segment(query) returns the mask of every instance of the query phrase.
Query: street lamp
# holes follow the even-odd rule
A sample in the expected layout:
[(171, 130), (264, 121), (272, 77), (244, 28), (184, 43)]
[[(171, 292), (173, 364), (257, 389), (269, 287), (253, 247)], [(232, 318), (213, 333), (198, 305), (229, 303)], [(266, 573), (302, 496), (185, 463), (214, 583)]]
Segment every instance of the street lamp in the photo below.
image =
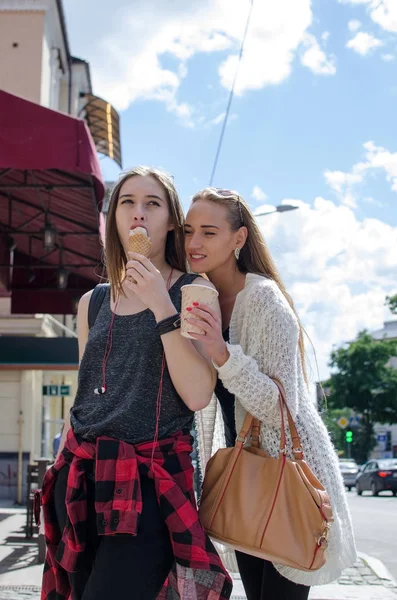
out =
[(275, 209), (270, 211), (253, 215), (256, 217), (258, 217), (267, 215), (272, 214), (277, 212), (281, 213), (291, 211), (299, 208), (299, 206), (292, 205), (286, 204), (285, 204), (277, 206), (273, 208)]

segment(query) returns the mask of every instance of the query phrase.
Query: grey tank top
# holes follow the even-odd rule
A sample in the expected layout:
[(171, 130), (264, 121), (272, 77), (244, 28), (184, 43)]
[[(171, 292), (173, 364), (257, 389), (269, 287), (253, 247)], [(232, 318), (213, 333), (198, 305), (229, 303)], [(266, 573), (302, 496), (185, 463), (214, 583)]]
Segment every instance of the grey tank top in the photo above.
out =
[[(88, 441), (93, 442), (100, 436), (108, 436), (129, 443), (137, 443), (151, 440), (155, 437), (156, 419), (156, 404), (160, 380), (163, 351), (161, 339), (155, 330), (155, 319), (153, 313), (148, 309), (133, 315), (115, 316), (113, 327), (113, 342), (106, 368), (107, 392), (101, 395), (94, 394), (94, 390), (102, 385), (102, 366), (112, 313), (110, 306), (110, 290), (107, 290), (103, 303), (98, 313), (94, 326), (91, 328), (79, 371), (78, 388), (74, 405), (71, 410), (71, 424), (75, 433)], [(159, 422), (159, 438), (163, 438), (181, 429), (192, 428), (193, 412), (187, 407), (178, 394), (172, 382), (167, 367), (163, 379), (162, 401)], [(192, 282), (198, 275), (184, 273), (170, 289), (169, 293), (176, 310), (180, 313), (181, 305), (181, 287)]]

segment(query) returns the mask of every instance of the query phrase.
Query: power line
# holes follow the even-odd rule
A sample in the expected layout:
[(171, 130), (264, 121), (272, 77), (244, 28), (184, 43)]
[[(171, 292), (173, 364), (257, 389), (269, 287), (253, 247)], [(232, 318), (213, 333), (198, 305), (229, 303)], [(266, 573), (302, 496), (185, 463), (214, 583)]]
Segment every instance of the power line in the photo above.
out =
[(231, 106), (234, 95), (234, 91), (243, 55), (244, 47), (248, 31), (253, 8), (254, 0), (251, 0), (251, 2), (247, 18), (245, 29), (240, 48), (239, 56), (236, 70), (232, 86), (230, 92), (222, 127), (214, 162), (209, 185), (212, 186), (213, 181), (218, 162), (221, 149), (226, 128), (229, 116)]

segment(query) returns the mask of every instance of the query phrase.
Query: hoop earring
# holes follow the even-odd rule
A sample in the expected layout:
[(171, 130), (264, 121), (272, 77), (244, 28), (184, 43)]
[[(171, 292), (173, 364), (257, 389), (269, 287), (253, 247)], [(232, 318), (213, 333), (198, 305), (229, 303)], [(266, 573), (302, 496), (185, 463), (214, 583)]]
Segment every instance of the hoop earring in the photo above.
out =
[(236, 260), (238, 261), (239, 259), (241, 249), (238, 247), (236, 247), (234, 252)]

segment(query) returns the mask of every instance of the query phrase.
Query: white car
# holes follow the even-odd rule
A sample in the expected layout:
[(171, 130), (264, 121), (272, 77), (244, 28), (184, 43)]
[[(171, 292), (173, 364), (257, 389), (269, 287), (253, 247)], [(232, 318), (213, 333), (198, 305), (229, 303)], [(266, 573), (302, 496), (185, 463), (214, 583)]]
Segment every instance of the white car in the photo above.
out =
[(354, 459), (340, 459), (339, 464), (344, 483), (349, 491), (355, 486), (355, 482), (359, 471), (359, 467)]

